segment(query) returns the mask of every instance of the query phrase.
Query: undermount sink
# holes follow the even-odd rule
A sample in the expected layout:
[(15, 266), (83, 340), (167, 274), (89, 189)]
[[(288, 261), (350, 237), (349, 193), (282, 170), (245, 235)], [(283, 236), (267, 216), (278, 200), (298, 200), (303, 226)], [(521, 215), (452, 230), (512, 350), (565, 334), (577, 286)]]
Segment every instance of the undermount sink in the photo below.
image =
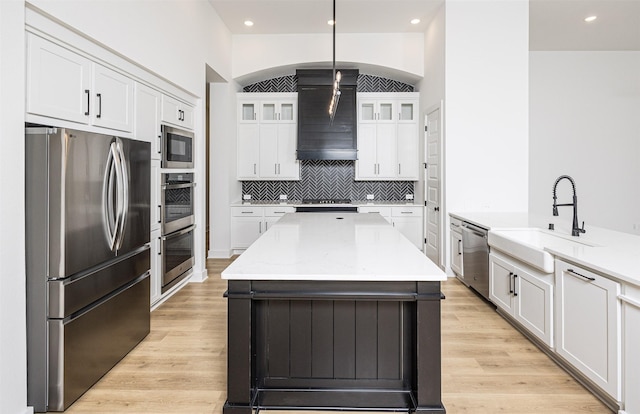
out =
[(554, 259), (553, 255), (543, 249), (546, 247), (552, 248), (561, 244), (566, 246), (567, 243), (574, 243), (578, 246), (594, 246), (594, 244), (585, 241), (577, 240), (570, 236), (555, 234), (536, 228), (528, 228), (524, 229), (515, 229), (493, 230), (489, 231), (488, 241), (489, 245), (494, 248), (503, 251), (509, 255), (529, 264), (546, 273), (552, 273), (554, 270)]

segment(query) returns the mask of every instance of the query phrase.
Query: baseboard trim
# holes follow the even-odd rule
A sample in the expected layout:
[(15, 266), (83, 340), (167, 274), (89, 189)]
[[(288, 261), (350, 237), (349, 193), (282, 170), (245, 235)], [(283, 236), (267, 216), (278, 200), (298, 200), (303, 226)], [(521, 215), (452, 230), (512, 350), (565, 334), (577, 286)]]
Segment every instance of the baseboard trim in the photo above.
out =
[(208, 258), (211, 259), (227, 259), (232, 257), (232, 250), (229, 249), (225, 250), (219, 249), (221, 250), (209, 250), (208, 254)]

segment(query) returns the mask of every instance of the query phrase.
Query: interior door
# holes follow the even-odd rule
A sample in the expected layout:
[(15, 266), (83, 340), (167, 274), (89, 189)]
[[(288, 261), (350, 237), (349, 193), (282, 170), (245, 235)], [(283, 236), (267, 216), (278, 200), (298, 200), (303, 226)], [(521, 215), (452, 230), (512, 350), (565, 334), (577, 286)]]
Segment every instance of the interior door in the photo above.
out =
[(424, 181), (425, 185), (425, 207), (426, 211), (425, 218), (425, 254), (435, 263), (442, 267), (441, 253), (442, 237), (441, 192), (441, 144), (442, 140), (441, 119), (441, 110), (439, 106), (427, 114), (425, 121), (426, 128), (425, 135), (425, 158), (426, 160)]

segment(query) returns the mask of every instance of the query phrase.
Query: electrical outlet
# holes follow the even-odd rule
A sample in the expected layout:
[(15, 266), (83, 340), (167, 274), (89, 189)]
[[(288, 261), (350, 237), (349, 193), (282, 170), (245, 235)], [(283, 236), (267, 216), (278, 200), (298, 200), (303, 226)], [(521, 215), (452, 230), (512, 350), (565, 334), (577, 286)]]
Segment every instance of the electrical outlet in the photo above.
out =
[(283, 200), (287, 200), (287, 195), (285, 194), (281, 194), (279, 197), (279, 199), (285, 201)]
[(373, 200), (374, 198), (374, 194), (367, 194), (366, 197), (367, 200)]
[(414, 195), (412, 194), (406, 194), (406, 200), (412, 200), (414, 199)]
[(251, 200), (251, 196), (250, 194), (246, 194), (244, 195), (243, 196), (243, 200), (247, 201)]

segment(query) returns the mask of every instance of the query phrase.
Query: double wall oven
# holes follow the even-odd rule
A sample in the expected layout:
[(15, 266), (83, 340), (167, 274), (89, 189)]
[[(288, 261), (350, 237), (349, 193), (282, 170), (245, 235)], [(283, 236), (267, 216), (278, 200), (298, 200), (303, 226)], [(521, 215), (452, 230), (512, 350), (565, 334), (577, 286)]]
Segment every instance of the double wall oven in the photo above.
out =
[(160, 213), (161, 225), (160, 253), (162, 257), (161, 270), (162, 279), (161, 292), (165, 292), (187, 277), (194, 264), (194, 230), (195, 226), (194, 205), (195, 187), (194, 174), (190, 172), (182, 172), (175, 169), (193, 168), (193, 135), (188, 132), (179, 130), (173, 127), (163, 126), (163, 158), (161, 178), (161, 209)]

